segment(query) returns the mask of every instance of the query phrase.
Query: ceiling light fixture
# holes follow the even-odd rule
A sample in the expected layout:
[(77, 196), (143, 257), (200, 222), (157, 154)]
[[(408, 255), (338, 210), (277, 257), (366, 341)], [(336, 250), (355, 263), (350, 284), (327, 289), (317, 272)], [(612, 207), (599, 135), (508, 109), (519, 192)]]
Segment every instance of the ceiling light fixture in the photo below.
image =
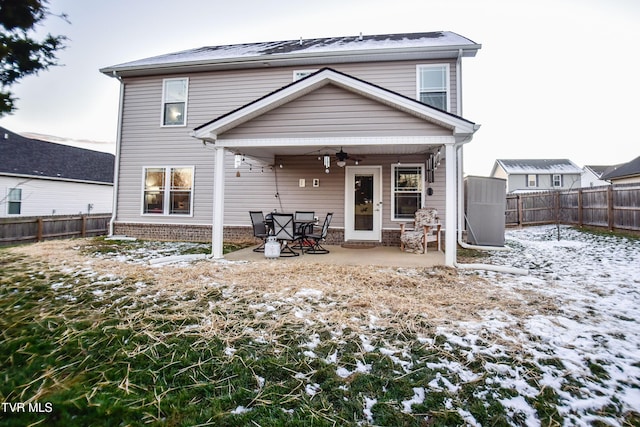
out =
[(343, 167), (346, 165), (346, 161), (349, 157), (347, 153), (344, 152), (342, 148), (341, 149), (338, 153), (336, 153), (337, 162), (336, 163), (339, 167)]

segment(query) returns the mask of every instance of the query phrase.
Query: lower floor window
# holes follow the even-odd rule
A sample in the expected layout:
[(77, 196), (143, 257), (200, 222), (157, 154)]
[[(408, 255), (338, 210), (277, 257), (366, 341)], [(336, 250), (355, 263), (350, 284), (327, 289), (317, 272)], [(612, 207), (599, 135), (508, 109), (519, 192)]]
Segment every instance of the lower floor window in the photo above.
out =
[(423, 193), (424, 171), (423, 165), (392, 165), (392, 187), (393, 191), (392, 198), (392, 211), (394, 220), (412, 220), (416, 211), (422, 207), (423, 203)]
[(193, 167), (148, 167), (144, 169), (144, 180), (143, 213), (148, 214), (173, 215), (191, 215), (192, 211), (193, 193)]
[(10, 188), (8, 195), (8, 215), (19, 215), (21, 212), (22, 194), (22, 190), (19, 188)]

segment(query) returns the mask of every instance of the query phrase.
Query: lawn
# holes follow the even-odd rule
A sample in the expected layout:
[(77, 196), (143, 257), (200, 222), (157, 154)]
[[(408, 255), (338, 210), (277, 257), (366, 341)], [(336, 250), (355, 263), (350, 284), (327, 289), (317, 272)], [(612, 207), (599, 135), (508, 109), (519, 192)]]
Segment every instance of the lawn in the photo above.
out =
[(523, 277), (485, 272), (460, 272), (446, 268), (420, 269), (289, 264), (284, 260), (251, 263), (205, 260), (155, 264), (156, 258), (206, 252), (204, 245), (149, 242), (109, 242), (99, 238), (49, 242), (0, 250), (0, 376), (1, 425), (146, 425), (285, 426), (384, 425), (388, 426), (511, 425), (640, 425), (640, 244), (638, 240), (562, 229), (562, 240), (556, 241), (552, 226), (510, 231), (507, 240), (513, 251), (488, 256), (486, 262), (530, 268), (532, 275)]

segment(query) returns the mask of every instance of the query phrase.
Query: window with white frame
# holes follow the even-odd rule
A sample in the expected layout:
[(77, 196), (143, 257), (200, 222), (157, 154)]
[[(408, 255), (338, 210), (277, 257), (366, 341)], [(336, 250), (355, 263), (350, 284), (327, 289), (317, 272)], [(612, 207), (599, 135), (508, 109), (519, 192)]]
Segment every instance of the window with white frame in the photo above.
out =
[(10, 215), (18, 215), (21, 213), (22, 193), (22, 189), (18, 188), (10, 188), (8, 192), (8, 198), (7, 196), (8, 205), (8, 209), (7, 213)]
[(172, 215), (191, 215), (193, 202), (193, 187), (194, 167), (145, 167), (144, 171), (143, 214)]
[(311, 70), (294, 70), (293, 73), (293, 80), (294, 82), (299, 80), (307, 76), (316, 72), (318, 70), (314, 69), (309, 69)]
[(186, 114), (188, 94), (188, 78), (172, 78), (163, 80), (162, 111), (162, 126), (186, 126)]
[(445, 111), (449, 111), (449, 95), (450, 91), (449, 64), (436, 64), (432, 65), (417, 65), (417, 97), (419, 101), (423, 103)]
[(562, 175), (560, 174), (553, 174), (552, 177), (552, 186), (555, 187), (562, 187)]
[(423, 192), (424, 186), (424, 164), (396, 164), (392, 166), (392, 220), (412, 220), (416, 211), (422, 207), (424, 196)]
[(527, 177), (527, 187), (537, 187), (537, 175), (535, 174), (528, 174)]

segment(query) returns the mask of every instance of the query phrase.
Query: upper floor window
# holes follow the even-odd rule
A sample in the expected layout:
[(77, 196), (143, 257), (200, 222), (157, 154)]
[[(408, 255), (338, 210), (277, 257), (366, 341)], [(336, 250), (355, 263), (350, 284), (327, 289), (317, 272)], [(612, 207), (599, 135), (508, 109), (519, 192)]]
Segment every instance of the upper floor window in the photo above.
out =
[(527, 187), (537, 187), (537, 175), (533, 174), (529, 174), (528, 176), (527, 174)]
[(417, 85), (418, 99), (423, 103), (445, 111), (449, 111), (449, 92), (450, 94), (449, 64), (437, 64), (433, 65), (417, 65)]
[(192, 211), (193, 197), (193, 167), (148, 167), (144, 169), (144, 180), (143, 213), (148, 214), (173, 215), (191, 215)]
[(560, 174), (553, 174), (552, 177), (552, 186), (555, 187), (562, 187), (562, 175)]
[(163, 79), (162, 112), (162, 126), (186, 126), (186, 112), (188, 93), (188, 78)]
[(7, 213), (10, 215), (18, 215), (21, 213), (22, 193), (22, 189), (18, 188), (10, 188), (8, 194), (7, 201), (8, 199), (8, 209)]
[(416, 211), (422, 207), (423, 203), (423, 199), (424, 165), (420, 164), (397, 164), (392, 166), (392, 220), (412, 220)]

